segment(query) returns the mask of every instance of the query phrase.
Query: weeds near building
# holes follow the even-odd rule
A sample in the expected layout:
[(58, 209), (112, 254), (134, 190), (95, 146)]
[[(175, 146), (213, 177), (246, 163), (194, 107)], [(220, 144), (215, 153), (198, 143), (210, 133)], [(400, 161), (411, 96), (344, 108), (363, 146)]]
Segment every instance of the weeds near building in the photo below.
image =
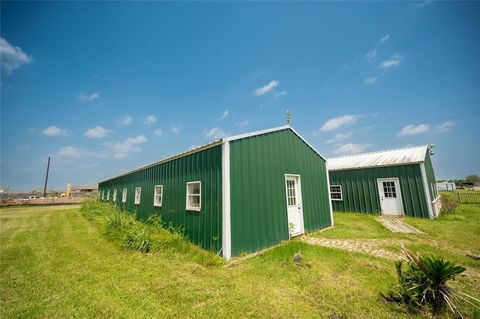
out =
[(450, 197), (445, 194), (441, 194), (441, 199), (442, 213), (447, 214), (453, 214), (455, 211), (458, 205), (458, 201)]
[(126, 212), (115, 206), (109, 204), (93, 201), (88, 201), (83, 204), (81, 209), (84, 216), (88, 219), (98, 224), (103, 230), (107, 237), (119, 243), (122, 249), (135, 250), (144, 253), (151, 253), (168, 250), (178, 252), (187, 253), (191, 253), (195, 260), (206, 266), (219, 264), (222, 260), (210, 252), (206, 252), (190, 242), (184, 237), (182, 229), (173, 228), (172, 225), (164, 223), (159, 215), (150, 215), (146, 221), (139, 221), (134, 214)]

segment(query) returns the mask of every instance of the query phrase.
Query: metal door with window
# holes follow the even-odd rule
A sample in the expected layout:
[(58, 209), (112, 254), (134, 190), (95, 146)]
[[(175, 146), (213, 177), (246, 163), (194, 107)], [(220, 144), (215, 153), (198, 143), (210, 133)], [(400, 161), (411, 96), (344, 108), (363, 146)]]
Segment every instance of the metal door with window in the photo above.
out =
[(377, 180), (382, 214), (389, 216), (400, 217), (404, 215), (401, 195), (400, 184), (398, 178), (385, 178)]
[(303, 217), (302, 202), (301, 190), (300, 175), (285, 175), (286, 189), (287, 214), (288, 216), (288, 227), (289, 233), (291, 237), (299, 235), (304, 233)]

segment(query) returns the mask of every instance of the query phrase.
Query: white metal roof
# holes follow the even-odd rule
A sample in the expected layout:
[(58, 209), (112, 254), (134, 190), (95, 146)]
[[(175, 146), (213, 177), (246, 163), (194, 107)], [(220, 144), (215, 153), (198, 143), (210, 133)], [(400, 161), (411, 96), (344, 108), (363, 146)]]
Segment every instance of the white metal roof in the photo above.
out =
[(319, 156), (326, 160), (324, 156), (323, 156), (289, 125), (263, 130), (247, 133), (224, 138), (216, 140), (207, 144), (193, 148), (184, 152), (171, 156), (147, 165), (142, 166), (124, 173), (117, 175), (101, 181), (99, 183), (123, 176), (166, 162), (189, 155), (195, 153), (199, 152), (204, 150), (224, 143), (230, 141), (237, 140), (254, 136), (265, 134), (272, 132), (288, 129), (292, 130), (297, 136)]
[(424, 145), (422, 146), (401, 148), (397, 149), (374, 152), (340, 157), (327, 159), (327, 166), (330, 171), (377, 167), (397, 165), (419, 163), (424, 161), (430, 145)]

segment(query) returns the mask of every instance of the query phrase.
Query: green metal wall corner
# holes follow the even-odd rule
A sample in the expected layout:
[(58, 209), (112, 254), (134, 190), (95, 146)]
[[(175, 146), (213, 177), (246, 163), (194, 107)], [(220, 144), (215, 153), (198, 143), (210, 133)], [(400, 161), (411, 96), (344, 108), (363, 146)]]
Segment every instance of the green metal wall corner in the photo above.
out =
[[(117, 189), (117, 200), (116, 204), (130, 212), (135, 212), (140, 219), (144, 219), (153, 214), (160, 215), (165, 222), (184, 229), (187, 236), (191, 241), (208, 250), (220, 251), (222, 240), (222, 153), (221, 146), (217, 145), (208, 149), (156, 165), (115, 178), (106, 181), (99, 184), (99, 192), (110, 190), (110, 202), (112, 202), (113, 189)], [(201, 212), (186, 211), (186, 183), (190, 181), (202, 181), (201, 202)], [(163, 207), (153, 207), (155, 185), (163, 185)], [(140, 205), (134, 205), (135, 187), (142, 187)], [(127, 188), (127, 200), (126, 204), (121, 203), (123, 188)]]
[(285, 192), (285, 174), (296, 174), (301, 175), (301, 182), (305, 231), (312, 231), (331, 226), (330, 208), (325, 161), (290, 129), (286, 129), (264, 134), (231, 141), (230, 146), (231, 215), (232, 256), (238, 255), (243, 252), (252, 252), (278, 243), (289, 238)]

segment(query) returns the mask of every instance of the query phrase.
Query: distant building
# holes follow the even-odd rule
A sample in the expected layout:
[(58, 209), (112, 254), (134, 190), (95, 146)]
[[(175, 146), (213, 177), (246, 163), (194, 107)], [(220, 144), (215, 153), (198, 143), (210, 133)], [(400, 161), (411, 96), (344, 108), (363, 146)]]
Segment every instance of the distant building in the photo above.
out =
[(440, 209), (440, 202), (436, 186), (436, 181), (431, 158), (431, 145), (397, 149), (327, 159), (329, 174), (332, 203), (334, 211), (374, 213), (380, 213), (386, 216), (398, 217), (409, 216), (413, 217), (432, 218), (438, 216)]
[(73, 194), (78, 193), (92, 194), (97, 192), (98, 186), (96, 185), (89, 185), (87, 186), (72, 186), (72, 192)]
[(437, 185), (436, 186), (438, 191), (452, 191), (456, 190), (456, 186), (455, 183), (451, 182), (439, 182), (435, 184)]

